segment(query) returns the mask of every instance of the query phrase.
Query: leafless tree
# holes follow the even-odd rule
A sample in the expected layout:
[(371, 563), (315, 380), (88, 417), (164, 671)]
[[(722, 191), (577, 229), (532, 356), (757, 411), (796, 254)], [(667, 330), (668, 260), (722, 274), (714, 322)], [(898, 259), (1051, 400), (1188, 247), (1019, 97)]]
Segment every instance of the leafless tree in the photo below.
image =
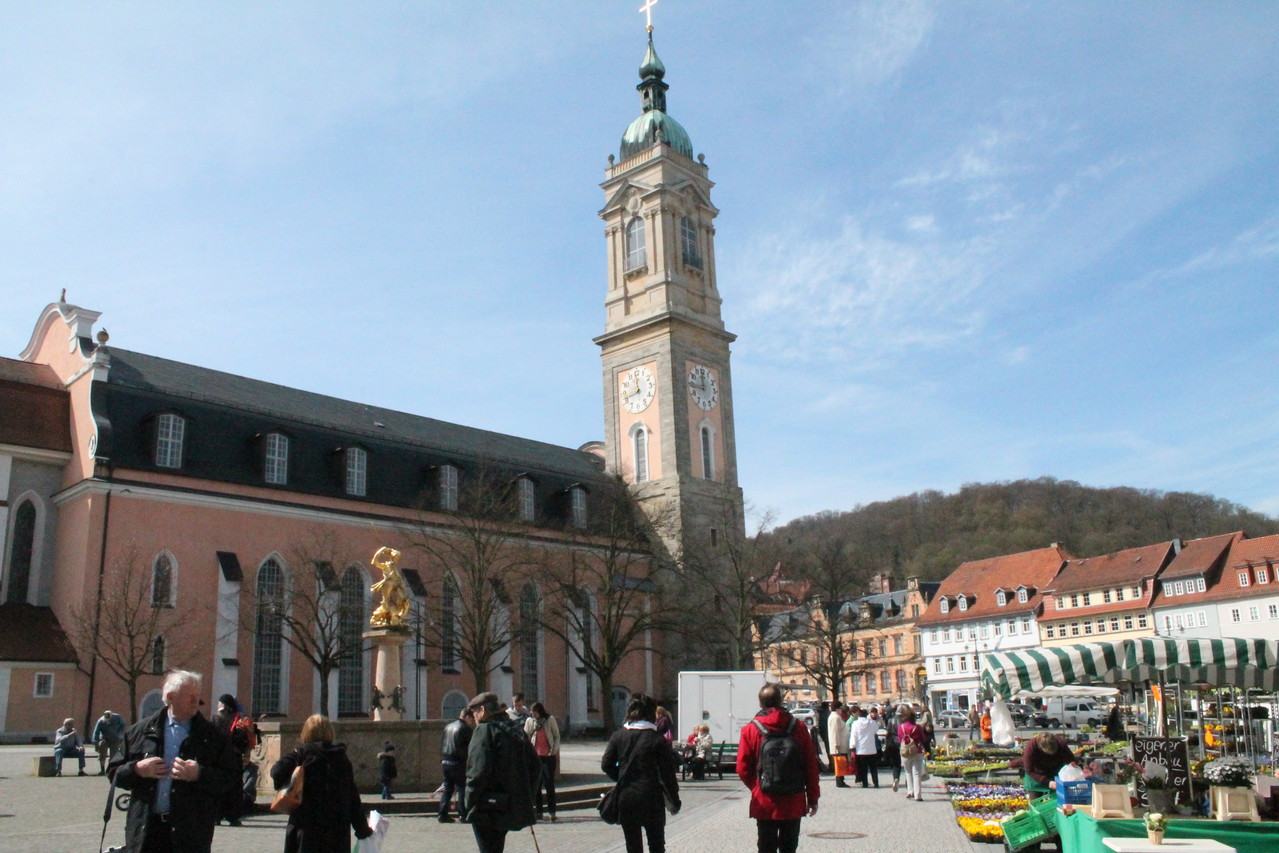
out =
[(167, 556), (161, 555), (153, 566), (148, 566), (141, 560), (135, 547), (131, 547), (104, 572), (99, 596), (72, 609), (67, 626), (67, 635), (81, 662), (98, 660), (127, 687), (130, 720), (134, 720), (138, 707), (138, 684), (144, 677), (162, 675), (167, 668), (187, 665), (195, 649), (185, 632), (176, 629), (194, 619), (199, 607), (174, 604), (171, 568)]

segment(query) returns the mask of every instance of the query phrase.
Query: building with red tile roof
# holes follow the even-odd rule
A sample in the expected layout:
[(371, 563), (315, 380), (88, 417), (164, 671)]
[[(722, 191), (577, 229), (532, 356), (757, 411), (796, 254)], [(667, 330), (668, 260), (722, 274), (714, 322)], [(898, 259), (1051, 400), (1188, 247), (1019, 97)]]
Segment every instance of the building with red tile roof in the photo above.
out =
[(1273, 639), (1279, 635), (1279, 580), (1275, 577), (1279, 562), (1279, 534), (1249, 540), (1242, 532), (1189, 542), (1183, 552), (1195, 547), (1199, 556), (1195, 561), (1177, 559), (1161, 577), (1157, 596), (1153, 604), (1155, 623), (1160, 634), (1171, 636), (1256, 638)]
[(1039, 620), (1044, 646), (1062, 645), (1149, 636), (1155, 632), (1148, 612), (1157, 578), (1179, 553), (1180, 541), (1174, 540), (1087, 558), (1069, 560), (1044, 592), (1044, 610)]

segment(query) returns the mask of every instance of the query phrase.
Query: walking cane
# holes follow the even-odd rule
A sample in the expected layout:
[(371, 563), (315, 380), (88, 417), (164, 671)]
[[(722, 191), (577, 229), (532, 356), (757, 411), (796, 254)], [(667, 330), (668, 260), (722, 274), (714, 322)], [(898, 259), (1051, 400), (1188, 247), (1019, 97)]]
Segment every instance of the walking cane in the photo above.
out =
[(536, 853), (541, 853), (534, 826), (530, 825), (530, 830), (534, 841)]

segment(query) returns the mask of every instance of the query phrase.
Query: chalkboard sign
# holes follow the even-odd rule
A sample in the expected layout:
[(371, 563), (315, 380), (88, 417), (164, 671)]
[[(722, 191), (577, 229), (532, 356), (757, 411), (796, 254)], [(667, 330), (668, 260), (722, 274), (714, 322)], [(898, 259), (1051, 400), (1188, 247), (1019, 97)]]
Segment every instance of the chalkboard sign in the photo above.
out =
[[(1146, 765), (1157, 764), (1167, 768), (1167, 787), (1182, 794), (1181, 800), (1184, 804), (1193, 802), (1193, 794), (1191, 784), (1189, 751), (1187, 741), (1177, 738), (1135, 737), (1133, 741), (1134, 759), (1138, 764)], [(1139, 777), (1137, 787), (1138, 798), (1144, 805), (1147, 800), (1144, 782)]]

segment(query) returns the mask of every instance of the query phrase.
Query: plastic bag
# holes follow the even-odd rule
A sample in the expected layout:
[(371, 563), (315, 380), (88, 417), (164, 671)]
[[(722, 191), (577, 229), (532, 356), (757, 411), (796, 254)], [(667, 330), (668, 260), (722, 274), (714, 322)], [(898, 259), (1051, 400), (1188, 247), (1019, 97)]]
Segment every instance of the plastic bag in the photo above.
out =
[(1072, 782), (1083, 781), (1085, 777), (1081, 768), (1072, 764), (1063, 767), (1059, 772), (1057, 779), (1064, 782)]
[(992, 735), (992, 743), (1003, 746), (1010, 746), (1015, 744), (1015, 726), (1009, 710), (1004, 700), (996, 700), (991, 707)]

